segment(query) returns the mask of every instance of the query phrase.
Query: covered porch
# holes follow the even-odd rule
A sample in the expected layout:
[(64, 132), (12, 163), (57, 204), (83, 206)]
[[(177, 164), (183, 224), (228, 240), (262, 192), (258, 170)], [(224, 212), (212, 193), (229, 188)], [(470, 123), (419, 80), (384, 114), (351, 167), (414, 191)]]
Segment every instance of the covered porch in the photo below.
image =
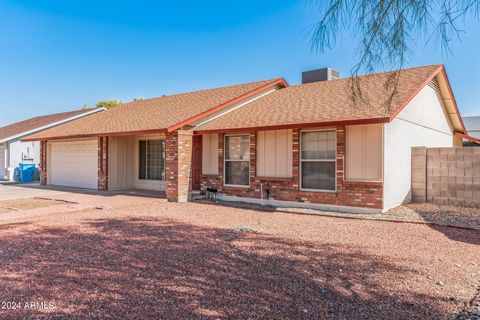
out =
[(192, 133), (188, 131), (179, 130), (170, 133), (165, 132), (125, 135), (118, 135), (95, 137), (73, 140), (60, 140), (42, 141), (41, 146), (42, 152), (40, 168), (42, 184), (46, 185), (84, 188), (115, 192), (123, 191), (127, 192), (132, 190), (136, 192), (162, 195), (175, 202), (187, 201), (192, 189), (191, 182)]
[(107, 137), (108, 153), (106, 161), (108, 164), (108, 169), (106, 173), (108, 178), (106, 187), (100, 189), (107, 189), (111, 191), (132, 189), (136, 189), (165, 192), (166, 187), (165, 178), (166, 174), (165, 165), (165, 134), (155, 134), (153, 135), (143, 135), (115, 136)]

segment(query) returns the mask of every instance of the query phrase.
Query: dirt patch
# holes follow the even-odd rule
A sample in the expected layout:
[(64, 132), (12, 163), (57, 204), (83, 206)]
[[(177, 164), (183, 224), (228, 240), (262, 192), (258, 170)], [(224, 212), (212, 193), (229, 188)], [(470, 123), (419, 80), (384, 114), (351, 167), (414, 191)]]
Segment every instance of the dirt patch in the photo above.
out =
[(0, 207), (0, 214), (7, 213), (13, 211), (12, 209)]
[(33, 198), (16, 199), (10, 200), (6, 200), (0, 201), (0, 213), (5, 213), (13, 211), (19, 211), (28, 210), (45, 207), (52, 206), (60, 205), (70, 203), (66, 201), (46, 198), (35, 197)]

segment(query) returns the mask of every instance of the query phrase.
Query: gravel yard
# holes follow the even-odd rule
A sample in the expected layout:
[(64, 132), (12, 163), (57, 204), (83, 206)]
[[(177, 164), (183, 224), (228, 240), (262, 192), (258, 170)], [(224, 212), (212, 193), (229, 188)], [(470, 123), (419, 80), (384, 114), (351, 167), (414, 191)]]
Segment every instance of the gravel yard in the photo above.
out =
[(428, 203), (419, 203), (417, 204), (408, 204), (400, 206), (389, 211), (387, 215), (393, 218), (397, 218), (400, 220), (407, 220), (416, 221), (446, 225), (456, 226), (480, 230), (480, 208), (449, 205), (444, 205)]
[[(370, 213), (366, 214), (358, 213), (346, 213), (300, 208), (284, 208), (267, 206), (263, 206), (241, 202), (231, 202), (227, 205), (243, 208), (274, 212), (285, 212), (299, 214), (308, 214), (349, 218), (390, 221), (423, 223), (474, 229), (480, 230), (480, 208), (449, 205), (444, 205), (429, 203), (415, 203), (402, 205), (390, 210), (385, 213)], [(208, 201), (200, 200), (197, 202), (209, 203)]]
[[(0, 225), (0, 302), (18, 302), (21, 306), (15, 310), (0, 310), (0, 319), (36, 318), (153, 319), (225, 319), (229, 318), (314, 319), (450, 319), (469, 307), (480, 285), (480, 231), (425, 224), (415, 224), (262, 211), (202, 203), (164, 203), (159, 201), (138, 205), (46, 215)], [(38, 302), (30, 309), (25, 308), (25, 302)]]

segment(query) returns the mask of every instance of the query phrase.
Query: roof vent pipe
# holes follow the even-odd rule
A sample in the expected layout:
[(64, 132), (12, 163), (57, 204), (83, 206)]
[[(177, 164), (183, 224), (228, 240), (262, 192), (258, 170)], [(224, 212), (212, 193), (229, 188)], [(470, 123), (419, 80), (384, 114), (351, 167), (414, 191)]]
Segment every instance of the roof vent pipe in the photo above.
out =
[(304, 84), (314, 82), (332, 80), (341, 78), (340, 77), (340, 72), (332, 68), (328, 68), (324, 68), (313, 70), (302, 72), (302, 84)]

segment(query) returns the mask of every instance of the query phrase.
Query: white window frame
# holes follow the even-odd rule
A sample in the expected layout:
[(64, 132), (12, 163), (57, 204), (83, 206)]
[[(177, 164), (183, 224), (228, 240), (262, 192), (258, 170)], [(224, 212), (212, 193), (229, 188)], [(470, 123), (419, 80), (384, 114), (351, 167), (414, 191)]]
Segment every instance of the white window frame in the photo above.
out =
[[(136, 162), (137, 160), (138, 165), (136, 169), (136, 180), (139, 181), (144, 181), (153, 182), (158, 181), (165, 182), (166, 180), (166, 149), (165, 151), (166, 144), (165, 139), (155, 137), (147, 138), (139, 137), (136, 142), (136, 147), (138, 151), (137, 153), (137, 157)], [(163, 144), (163, 169), (162, 176), (163, 174), (163, 179), (148, 179), (147, 168), (146, 166), (146, 171), (145, 173), (146, 179), (142, 179), (139, 177), (140, 171), (140, 165), (141, 165), (139, 161), (140, 149), (140, 142), (143, 141), (161, 141)], [(148, 150), (148, 146), (146, 150), (147, 152)], [(147, 156), (146, 159), (147, 161)]]
[[(247, 134), (244, 133), (240, 134), (232, 134), (224, 135), (223, 154), (223, 180), (224, 186), (242, 188), (249, 188), (250, 186), (250, 170), (251, 162), (250, 141), (250, 134)], [(226, 184), (226, 163), (227, 161), (232, 162), (245, 162), (248, 160), (227, 160), (226, 157), (226, 141), (228, 137), (236, 137), (238, 136), (247, 136), (249, 140), (249, 147), (248, 168), (248, 185), (244, 185)]]
[[(299, 139), (299, 157), (300, 161), (299, 166), (299, 172), (300, 172), (299, 176), (300, 184), (299, 186), (301, 191), (317, 192), (328, 193), (336, 193), (337, 191), (337, 133), (337, 128), (323, 128), (321, 129), (316, 129), (300, 130)], [(322, 131), (335, 131), (335, 154), (334, 159), (302, 159), (302, 132), (319, 132)], [(302, 165), (303, 162), (335, 162), (335, 190), (321, 189), (317, 189), (303, 188), (302, 177), (303, 177), (302, 170), (303, 166)]]

